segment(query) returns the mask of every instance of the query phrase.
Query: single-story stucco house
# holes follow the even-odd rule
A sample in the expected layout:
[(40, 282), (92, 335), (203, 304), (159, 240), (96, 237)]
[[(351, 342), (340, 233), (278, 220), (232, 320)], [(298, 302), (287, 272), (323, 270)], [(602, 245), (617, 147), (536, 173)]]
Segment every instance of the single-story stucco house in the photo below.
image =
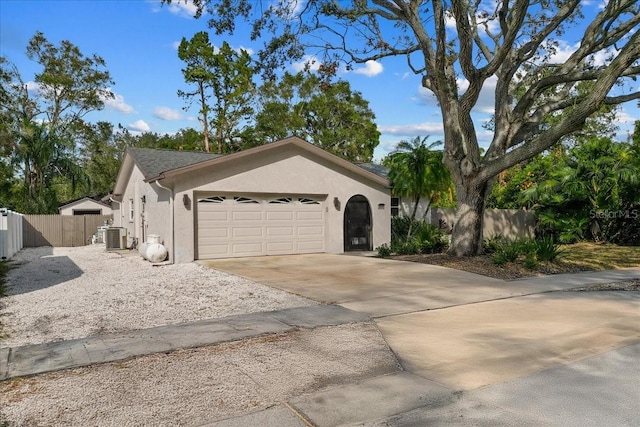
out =
[(356, 250), (371, 250), (390, 241), (390, 184), (385, 177), (334, 155), (297, 137), (290, 137), (283, 140), (228, 155), (220, 155), (209, 153), (137, 148), (127, 148), (113, 192), (114, 226), (126, 228), (129, 244), (140, 244), (153, 234), (158, 235), (168, 251), (170, 261), (179, 263), (202, 259), (325, 252), (334, 253)]
[(68, 202), (58, 208), (60, 215), (112, 215), (112, 209), (110, 205), (93, 199), (89, 197), (85, 197)]

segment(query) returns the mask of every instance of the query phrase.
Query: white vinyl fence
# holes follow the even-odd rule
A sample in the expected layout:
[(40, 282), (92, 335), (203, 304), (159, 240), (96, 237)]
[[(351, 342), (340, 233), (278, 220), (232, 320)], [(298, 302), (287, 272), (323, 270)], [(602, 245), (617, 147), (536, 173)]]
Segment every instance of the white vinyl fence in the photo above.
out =
[(0, 208), (0, 260), (6, 260), (11, 258), (16, 253), (23, 248), (23, 215), (4, 208)]

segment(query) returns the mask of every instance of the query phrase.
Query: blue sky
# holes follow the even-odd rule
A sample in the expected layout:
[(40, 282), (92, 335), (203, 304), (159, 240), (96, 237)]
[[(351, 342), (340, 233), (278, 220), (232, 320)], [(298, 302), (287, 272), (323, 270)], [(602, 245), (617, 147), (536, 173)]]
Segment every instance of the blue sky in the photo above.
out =
[[(104, 58), (115, 83), (111, 89), (117, 96), (104, 110), (91, 114), (88, 119), (94, 121), (103, 120), (122, 125), (133, 131), (149, 131), (161, 133), (173, 133), (182, 128), (191, 127), (199, 129), (195, 109), (184, 112), (185, 102), (175, 94), (180, 89), (187, 89), (181, 73), (182, 64), (177, 55), (177, 45), (182, 37), (190, 38), (197, 32), (207, 29), (205, 19), (196, 20), (191, 17), (193, 10), (185, 3), (161, 7), (158, 1), (138, 0), (1, 0), (0, 5), (0, 54), (16, 64), (26, 82), (32, 80), (39, 67), (25, 57), (26, 44), (36, 31), (41, 31), (49, 41), (57, 45), (62, 40), (70, 40), (86, 55), (96, 53)], [(398, 141), (421, 135), (431, 135), (430, 142), (443, 138), (440, 112), (433, 98), (420, 89), (420, 78), (409, 73), (404, 59), (373, 63), (339, 75), (349, 81), (353, 89), (361, 92), (376, 115), (378, 128), (382, 134), (380, 144), (374, 156), (378, 159), (391, 150)], [(260, 42), (251, 42), (247, 33), (221, 37), (210, 33), (212, 44), (219, 46), (225, 39), (232, 47), (249, 49), (249, 53), (259, 51)], [(624, 105), (619, 117), (621, 129), (620, 137), (625, 137), (634, 120), (640, 118), (640, 113), (635, 102)], [(489, 118), (493, 107), (489, 90), (480, 100), (475, 110), (478, 123)], [(579, 34), (566, 34), (567, 41), (559, 47), (558, 58), (568, 54), (579, 39)], [(479, 138), (486, 147), (491, 135), (478, 125)], [(597, 4), (587, 5), (587, 13), (597, 11)]]

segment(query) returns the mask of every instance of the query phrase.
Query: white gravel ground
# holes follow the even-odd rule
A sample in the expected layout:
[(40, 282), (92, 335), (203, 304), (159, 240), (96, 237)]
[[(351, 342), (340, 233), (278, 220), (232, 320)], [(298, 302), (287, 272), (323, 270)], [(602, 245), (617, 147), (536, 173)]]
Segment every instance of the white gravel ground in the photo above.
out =
[(12, 259), (13, 268), (8, 272), (8, 297), (1, 299), (0, 320), (5, 335), (0, 347), (9, 347), (86, 337), (95, 334), (146, 328), (163, 325), (316, 304), (316, 302), (242, 278), (207, 268), (195, 263), (155, 266), (133, 253), (122, 255), (105, 251), (103, 245), (71, 248), (54, 248), (48, 247), (24, 249)]

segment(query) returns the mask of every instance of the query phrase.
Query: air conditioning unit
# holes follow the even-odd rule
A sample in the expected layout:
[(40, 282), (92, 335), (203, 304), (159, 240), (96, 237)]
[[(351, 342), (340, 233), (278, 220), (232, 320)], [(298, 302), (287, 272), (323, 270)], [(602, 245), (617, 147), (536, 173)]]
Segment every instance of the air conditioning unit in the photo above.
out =
[(104, 239), (107, 251), (114, 250), (126, 249), (126, 244), (127, 232), (126, 228), (122, 227), (111, 227), (104, 230)]

